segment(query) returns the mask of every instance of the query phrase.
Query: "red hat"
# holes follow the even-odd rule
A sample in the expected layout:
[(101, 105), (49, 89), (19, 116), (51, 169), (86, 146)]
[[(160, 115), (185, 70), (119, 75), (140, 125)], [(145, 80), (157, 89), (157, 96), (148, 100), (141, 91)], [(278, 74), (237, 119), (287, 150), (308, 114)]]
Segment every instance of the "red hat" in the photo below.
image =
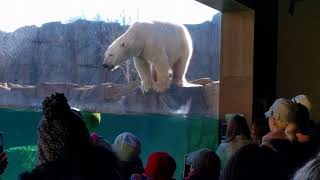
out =
[(172, 156), (165, 152), (154, 152), (149, 156), (147, 164), (145, 170), (145, 174), (153, 180), (171, 180), (173, 177), (174, 173), (176, 169), (176, 165), (175, 161)]

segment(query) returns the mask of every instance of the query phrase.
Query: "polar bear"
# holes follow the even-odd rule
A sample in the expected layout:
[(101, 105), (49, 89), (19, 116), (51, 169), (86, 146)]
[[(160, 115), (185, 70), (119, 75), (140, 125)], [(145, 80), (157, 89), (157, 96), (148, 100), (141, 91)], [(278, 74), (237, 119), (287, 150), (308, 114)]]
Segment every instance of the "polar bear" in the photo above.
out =
[(152, 22), (136, 22), (130, 26), (130, 28), (121, 36), (112, 43), (105, 52), (103, 66), (109, 70), (113, 70), (121, 63), (133, 57), (135, 67), (141, 80), (141, 87), (143, 92), (147, 92), (152, 89), (158, 92), (163, 92), (169, 88), (172, 83), (178, 86), (182, 86), (187, 83), (185, 76), (193, 51), (192, 42), (190, 35), (185, 26), (171, 23), (154, 21)]

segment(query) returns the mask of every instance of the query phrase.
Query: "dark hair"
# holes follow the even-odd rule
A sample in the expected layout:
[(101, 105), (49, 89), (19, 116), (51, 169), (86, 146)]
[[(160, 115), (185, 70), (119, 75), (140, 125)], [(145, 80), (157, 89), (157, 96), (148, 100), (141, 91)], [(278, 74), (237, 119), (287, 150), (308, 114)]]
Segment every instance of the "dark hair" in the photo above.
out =
[(265, 117), (264, 113), (268, 110), (268, 105), (266, 99), (262, 98), (258, 98), (260, 97), (256, 98), (253, 101), (254, 106), (253, 107), (253, 116), (256, 117)]
[(252, 122), (252, 126), (255, 126), (256, 130), (255, 134), (257, 138), (261, 141), (263, 136), (264, 136), (268, 133), (270, 132), (269, 123), (268, 125), (268, 120), (264, 117), (256, 117), (258, 118), (254, 118)]
[(297, 104), (296, 119), (295, 124), (296, 124), (300, 133), (305, 134), (310, 134), (310, 126), (311, 122), (309, 112), (307, 108), (303, 105), (299, 103)]
[(50, 96), (51, 97), (46, 97), (42, 104), (43, 116), (42, 120), (38, 123), (38, 165), (59, 159), (79, 151), (84, 150), (89, 147), (91, 143), (90, 139), (90, 135), (85, 123), (80, 116), (71, 110), (67, 100), (63, 93), (57, 93)]
[(318, 180), (320, 176), (320, 156), (318, 155), (313, 159), (308, 162), (301, 168), (297, 171), (293, 179), (294, 180)]
[(226, 138), (225, 142), (229, 142), (233, 140), (237, 135), (242, 135), (248, 139), (250, 139), (250, 131), (248, 127), (246, 119), (242, 116), (238, 115), (234, 115), (228, 122), (228, 124), (226, 132)]
[[(195, 172), (194, 175), (196, 176), (198, 175), (204, 179), (210, 179), (215, 180), (219, 178), (221, 166), (221, 162), (219, 156), (213, 151), (209, 149), (202, 149), (200, 150), (199, 150), (194, 158), (192, 163), (191, 166), (194, 172)], [(192, 179), (194, 178), (189, 178)]]
[(69, 106), (67, 98), (65, 97), (63, 93), (54, 93), (56, 94), (51, 94), (51, 96), (45, 98), (43, 102), (42, 103), (42, 112), (44, 117), (49, 121), (55, 120), (60, 118), (64, 118), (68, 113), (70, 110), (70, 106)]
[(237, 151), (231, 157), (224, 168), (220, 177), (220, 180), (268, 180), (272, 179), (273, 180), (284, 180), (288, 179), (286, 176), (286, 172), (279, 158), (277, 153), (269, 148), (260, 147), (256, 144), (250, 144), (244, 146)]

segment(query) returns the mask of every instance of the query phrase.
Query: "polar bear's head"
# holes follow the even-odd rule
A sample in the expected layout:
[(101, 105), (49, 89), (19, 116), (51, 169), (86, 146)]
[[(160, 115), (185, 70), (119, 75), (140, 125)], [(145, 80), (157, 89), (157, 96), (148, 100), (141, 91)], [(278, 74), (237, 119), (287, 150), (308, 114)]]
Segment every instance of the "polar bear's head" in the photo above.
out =
[(125, 42), (120, 40), (117, 40), (111, 44), (108, 48), (104, 55), (104, 59), (103, 66), (109, 70), (117, 69), (118, 65), (127, 60), (130, 58), (129, 51), (129, 50), (126, 43)]

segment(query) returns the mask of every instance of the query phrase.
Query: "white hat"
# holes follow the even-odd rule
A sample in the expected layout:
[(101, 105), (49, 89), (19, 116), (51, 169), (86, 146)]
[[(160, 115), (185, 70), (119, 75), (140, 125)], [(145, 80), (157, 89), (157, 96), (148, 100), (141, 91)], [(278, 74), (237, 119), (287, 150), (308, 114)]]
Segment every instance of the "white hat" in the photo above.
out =
[(278, 120), (290, 122), (295, 120), (296, 116), (296, 106), (292, 101), (282, 98), (280, 98), (276, 100), (265, 114), (266, 117), (270, 117), (272, 115), (278, 119)]
[(140, 158), (141, 148), (141, 143), (139, 138), (133, 134), (128, 132), (124, 132), (124, 133), (119, 134), (116, 138), (112, 146), (113, 150), (121, 161), (135, 161)]
[(292, 98), (291, 101), (296, 102), (294, 103), (299, 103), (305, 106), (309, 111), (310, 114), (312, 106), (311, 102), (311, 98), (307, 95), (301, 94), (302, 95), (298, 95)]

